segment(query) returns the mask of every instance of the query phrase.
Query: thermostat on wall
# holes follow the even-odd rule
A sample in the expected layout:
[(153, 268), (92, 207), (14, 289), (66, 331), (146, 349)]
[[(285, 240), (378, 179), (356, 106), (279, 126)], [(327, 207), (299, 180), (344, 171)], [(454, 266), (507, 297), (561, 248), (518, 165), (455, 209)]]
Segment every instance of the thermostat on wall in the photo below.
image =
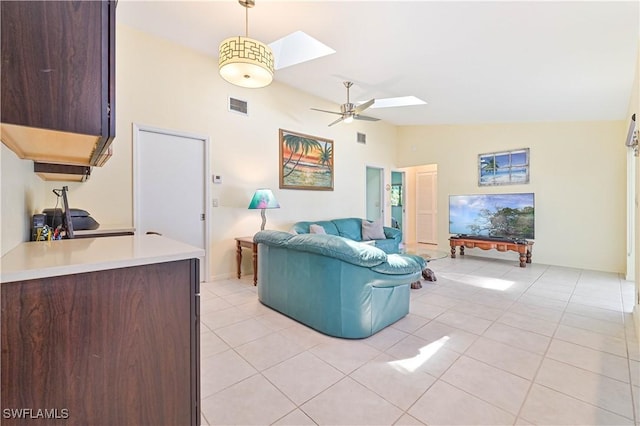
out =
[(212, 178), (214, 184), (220, 184), (222, 183), (222, 179), (221, 175), (213, 175)]

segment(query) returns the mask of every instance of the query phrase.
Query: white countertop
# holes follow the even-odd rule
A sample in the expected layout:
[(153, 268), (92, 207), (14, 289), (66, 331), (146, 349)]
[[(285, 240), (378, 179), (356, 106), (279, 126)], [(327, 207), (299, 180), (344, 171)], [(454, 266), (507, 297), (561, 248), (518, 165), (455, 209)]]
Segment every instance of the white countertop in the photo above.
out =
[(3, 283), (104, 270), (204, 257), (204, 250), (157, 235), (136, 235), (132, 236), (122, 236), (75, 239), (41, 242), (28, 242), (22, 243), (1, 257), (0, 281)]
[(104, 235), (108, 234), (127, 233), (125, 232), (131, 233), (135, 233), (135, 228), (122, 228), (100, 227), (94, 230), (74, 230), (74, 235), (90, 236), (97, 234), (104, 234)]

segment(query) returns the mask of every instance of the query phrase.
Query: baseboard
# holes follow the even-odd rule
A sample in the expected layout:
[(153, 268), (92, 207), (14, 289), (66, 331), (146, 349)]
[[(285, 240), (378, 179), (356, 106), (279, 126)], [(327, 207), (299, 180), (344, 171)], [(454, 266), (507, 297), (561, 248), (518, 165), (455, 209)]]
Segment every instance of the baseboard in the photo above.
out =
[(236, 277), (235, 273), (223, 273), (225, 274), (220, 274), (211, 276), (211, 280), (209, 281), (217, 281), (231, 279)]

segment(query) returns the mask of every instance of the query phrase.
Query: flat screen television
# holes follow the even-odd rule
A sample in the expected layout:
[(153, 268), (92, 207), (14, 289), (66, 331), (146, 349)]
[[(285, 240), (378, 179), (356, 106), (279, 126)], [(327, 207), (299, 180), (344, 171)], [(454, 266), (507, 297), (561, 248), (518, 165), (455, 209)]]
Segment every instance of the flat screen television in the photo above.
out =
[(449, 233), (464, 236), (483, 236), (513, 239), (533, 239), (535, 225), (534, 214), (535, 210), (534, 193), (509, 193), (501, 194), (449, 195)]

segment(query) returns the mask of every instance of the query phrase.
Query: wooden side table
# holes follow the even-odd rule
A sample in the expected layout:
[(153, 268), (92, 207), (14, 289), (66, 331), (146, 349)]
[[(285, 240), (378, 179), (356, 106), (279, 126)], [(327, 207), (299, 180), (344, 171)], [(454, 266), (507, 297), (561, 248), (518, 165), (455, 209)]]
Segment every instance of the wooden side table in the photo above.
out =
[(257, 243), (253, 242), (253, 237), (236, 237), (236, 250), (237, 272), (237, 278), (240, 279), (241, 277), (242, 248), (250, 248), (252, 251), (253, 275), (253, 282), (255, 287), (257, 284), (257, 273), (258, 269), (257, 262)]

